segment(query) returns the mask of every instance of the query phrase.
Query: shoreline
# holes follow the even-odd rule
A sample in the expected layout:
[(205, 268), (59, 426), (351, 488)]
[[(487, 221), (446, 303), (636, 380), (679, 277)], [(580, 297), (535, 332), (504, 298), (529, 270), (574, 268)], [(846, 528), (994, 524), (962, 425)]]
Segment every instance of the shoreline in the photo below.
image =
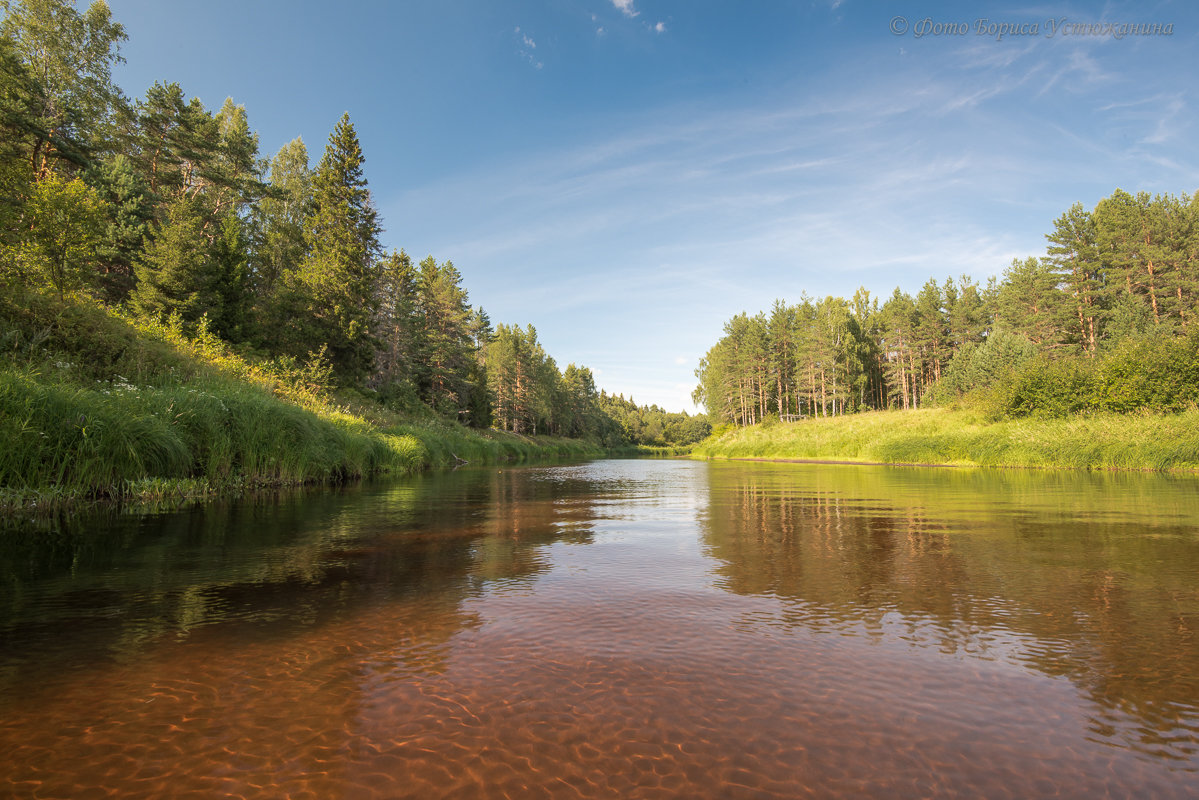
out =
[(243, 477), (216, 484), (203, 477), (127, 479), (120, 485), (89, 492), (55, 486), (21, 489), (0, 486), (0, 518), (0, 523), (21, 519), (43, 518), (55, 514), (72, 514), (106, 510), (121, 513), (155, 512), (178, 508), (188, 503), (203, 503), (240, 499), (258, 493), (299, 492), (356, 485), (367, 481), (409, 477), (420, 474), (463, 467), (491, 467), (501, 465), (526, 465), (606, 458), (688, 457), (686, 453), (661, 453), (651, 448), (589, 448), (587, 441), (546, 437), (545, 441), (521, 435), (519, 440), (534, 450), (520, 453), (501, 453), (493, 458), (485, 456), (460, 462), (431, 461), (400, 469), (382, 470), (350, 477), (313, 479), (302, 481)]
[(1083, 471), (1092, 472), (1098, 471), (1107, 472), (1146, 473), (1189, 475), (1199, 475), (1199, 467), (1181, 467), (1159, 470), (1146, 467), (1078, 467), (1039, 465), (989, 465), (969, 463), (903, 462), (863, 461), (823, 458), (774, 457), (684, 456), (693, 460), (710, 461), (724, 461), (839, 466), (876, 466), (924, 468), (959, 469), (1043, 470), (1057, 470), (1075, 472)]
[(1079, 470), (1113, 472), (1152, 472), (1193, 475), (1199, 473), (1199, 408), (1170, 414), (1120, 414), (1113, 412), (992, 420), (964, 408), (932, 408), (902, 411), (877, 411), (791, 423), (777, 423), (725, 430), (694, 447), (691, 458), (825, 464), (927, 467)]

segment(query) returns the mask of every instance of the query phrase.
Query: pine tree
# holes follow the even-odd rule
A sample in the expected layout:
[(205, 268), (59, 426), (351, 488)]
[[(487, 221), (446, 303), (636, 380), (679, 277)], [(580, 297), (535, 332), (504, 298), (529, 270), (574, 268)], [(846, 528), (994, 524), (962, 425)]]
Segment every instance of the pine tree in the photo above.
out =
[(188, 107), (183, 91), (177, 83), (164, 84), (156, 82), (147, 91), (144, 99), (139, 100), (129, 123), (133, 129), (128, 133), (133, 160), (150, 192), (157, 197), (174, 196), (183, 184), (182, 169), (186, 120)]
[(916, 313), (914, 330), (915, 342), (920, 351), (923, 365), (923, 383), (928, 384), (940, 380), (942, 369), (951, 354), (949, 340), (949, 326), (948, 315), (945, 309), (945, 299), (941, 288), (934, 279), (930, 279), (923, 286), (915, 299), (915, 309)]
[(886, 405), (882, 353), (879, 345), (881, 338), (880, 318), (877, 298), (871, 298), (870, 292), (863, 287), (859, 287), (851, 301), (851, 312), (856, 322), (859, 334), (859, 358), (862, 369), (862, 377), (859, 383), (859, 406), (863, 408), (878, 408)]
[(245, 222), (234, 213), (226, 213), (221, 220), (219, 236), (214, 240), (210, 252), (209, 280), (215, 301), (215, 308), (208, 313), (211, 330), (232, 343), (249, 340), (251, 331), (249, 312), (251, 300), (248, 247)]
[(213, 205), (216, 212), (221, 215), (232, 213), (243, 215), (249, 205), (258, 201), (266, 192), (266, 186), (262, 181), (262, 166), (258, 158), (258, 135), (250, 130), (247, 116), (244, 106), (234, 104), (232, 98), (226, 98), (221, 110), (214, 116), (218, 135), (216, 152), (210, 163), (206, 165), (206, 176), (213, 186), (211, 190), (216, 196)]
[(527, 347), (520, 327), (510, 327), (502, 323), (496, 327), (494, 335), (487, 346), (487, 385), (492, 398), (494, 422), (502, 430), (523, 433), (526, 423), (524, 405), (530, 382)]
[(996, 327), (1025, 337), (1040, 347), (1047, 348), (1062, 344), (1066, 339), (1062, 332), (1061, 322), (1062, 316), (1061, 309), (1066, 299), (1057, 286), (1057, 277), (1048, 259), (1031, 257), (1023, 260), (1015, 259), (1004, 273), (997, 298)]
[[(12, 42), (0, 35), (0, 255), (22, 235), (21, 216), (34, 184), (34, 172), (32, 165), (34, 148), (45, 134), (40, 115), (40, 108), (44, 101), (42, 91), (23, 63)], [(11, 264), (12, 256), (0, 256)]]
[(486, 428), (492, 424), (493, 412), (490, 393), (487, 389), (488, 384), (486, 356), (487, 345), (495, 335), (489, 316), (481, 306), (475, 306), (466, 327), (473, 354), (467, 370), (466, 379), (470, 390), (463, 421), (474, 427)]
[(910, 295), (903, 292), (897, 287), (881, 310), (883, 341), (881, 349), (885, 355), (884, 371), (889, 389), (889, 395), (904, 409), (917, 407), (922, 389), (920, 371), (917, 361), (915, 342), (915, 305)]
[(775, 300), (768, 323), (768, 336), (770, 344), (770, 372), (774, 386), (775, 404), (779, 416), (793, 413), (797, 320), (794, 310), (781, 300)]
[(1080, 203), (1076, 203), (1055, 221), (1053, 233), (1045, 235), (1049, 243), (1047, 250), (1049, 262), (1060, 284), (1072, 300), (1063, 307), (1070, 319), (1062, 321), (1063, 326), (1072, 331), (1071, 339), (1077, 342), (1083, 350), (1093, 357), (1096, 351), (1105, 313), (1102, 304), (1103, 272), (1098, 253), (1094, 219)]
[(1114, 308), (1118, 305), (1126, 311), (1142, 305), (1133, 298), (1145, 298), (1151, 302), (1147, 304), (1156, 319), (1158, 315), (1156, 307), (1156, 287), (1153, 281), (1152, 259), (1146, 251), (1144, 210), (1143, 206), (1148, 197), (1135, 197), (1122, 190), (1116, 190), (1111, 196), (1100, 201), (1093, 212), (1099, 256), (1105, 275), (1105, 302)]
[(961, 275), (956, 283), (950, 278), (946, 280), (944, 288), (948, 315), (949, 344), (955, 351), (969, 343), (982, 343), (988, 327), (985, 304), (977, 283), (967, 275)]

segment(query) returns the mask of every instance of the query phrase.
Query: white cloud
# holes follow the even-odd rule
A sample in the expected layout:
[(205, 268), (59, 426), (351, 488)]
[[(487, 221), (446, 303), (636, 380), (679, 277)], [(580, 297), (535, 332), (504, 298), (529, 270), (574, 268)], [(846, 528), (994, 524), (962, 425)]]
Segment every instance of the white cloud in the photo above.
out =
[(659, 21), (657, 24), (652, 27), (655, 32), (660, 34), (666, 31), (666, 27), (664, 22)]
[(638, 16), (640, 12), (634, 9), (634, 0), (612, 0), (613, 5), (625, 15), (631, 18)]

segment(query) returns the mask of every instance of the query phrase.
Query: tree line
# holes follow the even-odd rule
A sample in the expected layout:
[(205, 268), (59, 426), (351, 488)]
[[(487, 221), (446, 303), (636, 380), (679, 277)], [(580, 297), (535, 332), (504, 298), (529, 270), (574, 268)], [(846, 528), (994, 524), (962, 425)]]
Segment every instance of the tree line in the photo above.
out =
[(851, 298), (802, 296), (794, 305), (777, 300), (770, 313), (740, 314), (725, 323), (723, 335), (700, 362), (694, 399), (705, 406), (712, 421), (749, 426), (770, 416), (828, 416), (873, 409), (922, 407), (968, 396), (984, 398), (1000, 413), (1060, 413), (1092, 409), (1177, 409), (1199, 400), (1199, 362), (1193, 356), (1199, 344), (1196, 303), (1199, 293), (1199, 196), (1153, 195), (1116, 190), (1089, 211), (1077, 203), (1055, 220), (1044, 255), (1015, 260), (1003, 273), (981, 285), (968, 276), (927, 281), (915, 296), (897, 289), (882, 301), (862, 287)]
[(71, 0), (4, 0), (0, 41), (0, 282), (69, 299), (87, 297), (154, 318), (177, 317), (186, 326), (216, 334), (248, 355), (305, 364), (331, 375), (343, 390), (357, 391), (402, 410), (428, 410), (470, 426), (599, 439), (606, 444), (682, 444), (703, 437), (704, 421), (634, 404), (597, 389), (590, 369), (572, 364), (562, 371), (543, 349), (532, 326), (493, 325), (482, 307), (472, 305), (455, 265), (429, 257), (415, 264), (403, 250), (385, 252), (379, 241), (383, 231), (364, 172), (365, 158), (348, 112), (337, 122), (315, 167), (300, 137), (264, 158), (244, 108), (229, 99), (215, 112), (173, 82), (155, 82), (140, 99), (128, 100), (111, 79), (126, 33), (101, 0), (80, 13)]

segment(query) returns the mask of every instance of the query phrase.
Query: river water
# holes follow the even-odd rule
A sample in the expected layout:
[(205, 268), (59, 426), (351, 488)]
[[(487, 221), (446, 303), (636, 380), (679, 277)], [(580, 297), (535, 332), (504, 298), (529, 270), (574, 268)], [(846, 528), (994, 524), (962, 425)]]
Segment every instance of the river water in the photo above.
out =
[(0, 538), (0, 797), (411, 798), (1199, 797), (1199, 483), (1196, 477), (611, 459), (576, 465), (469, 469), (331, 490), (248, 498), (162, 514), (118, 515), (6, 528)]

